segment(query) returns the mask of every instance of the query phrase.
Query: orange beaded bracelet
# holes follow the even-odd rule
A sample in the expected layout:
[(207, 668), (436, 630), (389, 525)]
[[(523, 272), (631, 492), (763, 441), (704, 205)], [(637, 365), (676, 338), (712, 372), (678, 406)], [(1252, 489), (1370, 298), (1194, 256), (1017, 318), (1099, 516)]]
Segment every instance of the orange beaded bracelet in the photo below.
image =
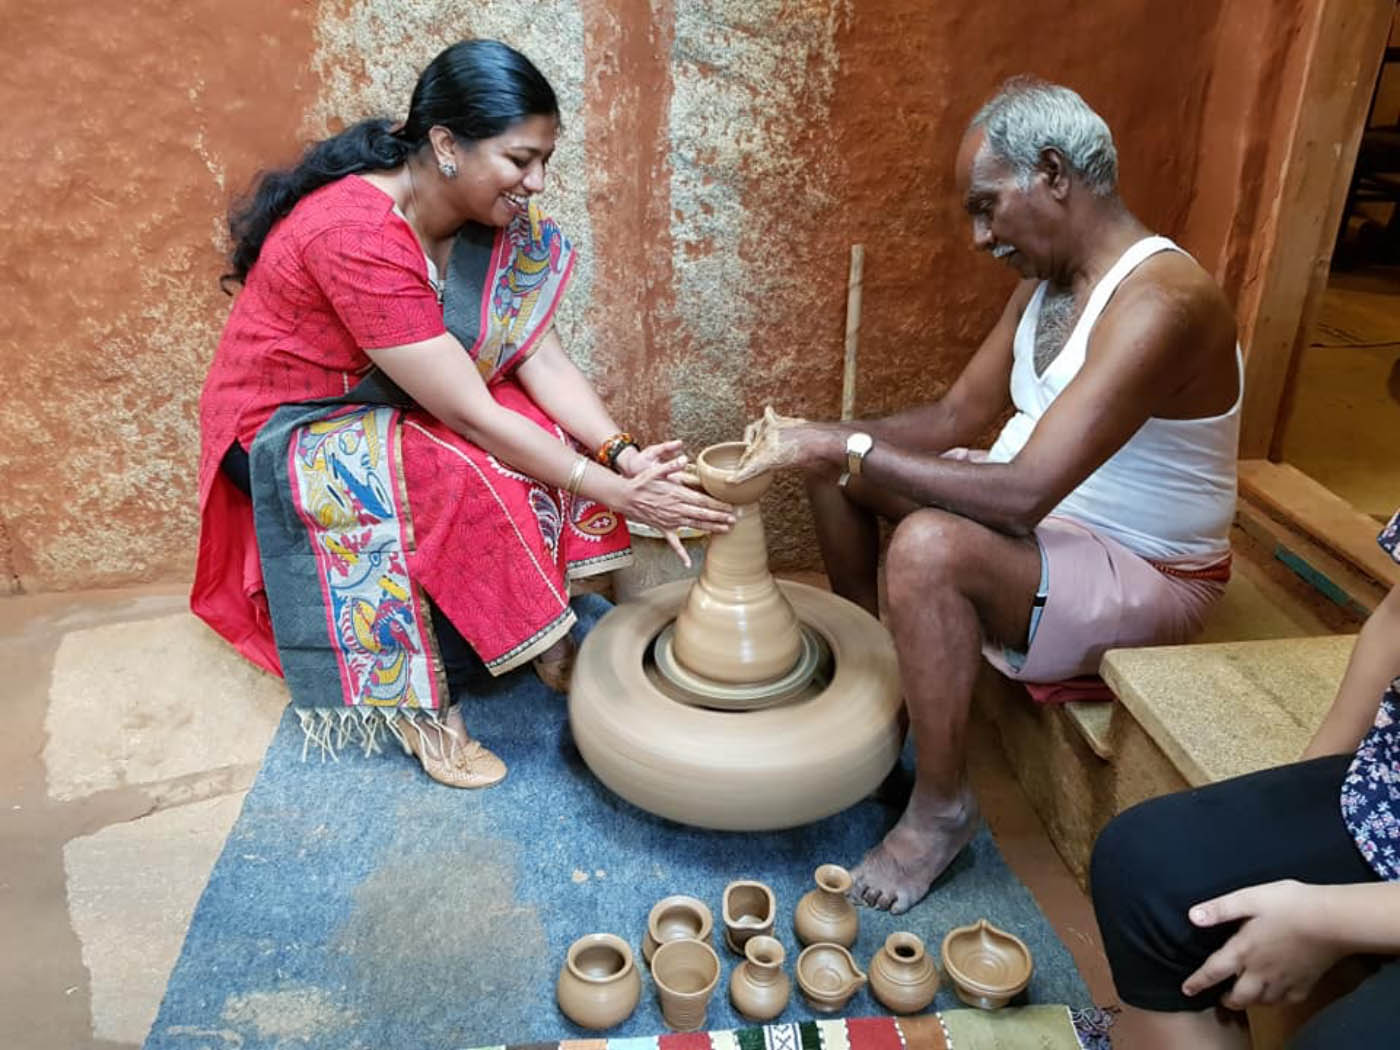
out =
[(615, 471), (617, 459), (626, 448), (630, 447), (639, 449), (640, 447), (630, 434), (626, 432), (619, 432), (606, 439), (600, 446), (595, 457), (598, 462)]

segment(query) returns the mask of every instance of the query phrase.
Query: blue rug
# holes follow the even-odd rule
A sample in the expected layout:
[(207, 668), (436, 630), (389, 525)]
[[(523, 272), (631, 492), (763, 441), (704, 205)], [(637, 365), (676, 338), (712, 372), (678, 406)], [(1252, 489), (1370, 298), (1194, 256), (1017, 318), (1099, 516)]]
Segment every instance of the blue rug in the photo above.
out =
[[(205, 889), (145, 1047), (149, 1050), (194, 1050), (198, 1048), (459, 1048), (584, 1036), (555, 1007), (553, 987), (568, 944), (586, 931), (612, 931), (630, 942), (638, 958), (648, 910), (662, 896), (682, 892), (705, 899), (718, 919), (722, 889), (733, 878), (757, 878), (772, 885), (779, 901), (778, 935), (795, 959), (791, 912), (822, 861), (853, 865), (898, 817), (897, 809), (871, 799), (817, 824), (779, 833), (724, 833), (683, 827), (648, 815), (609, 793), (585, 768), (569, 735), (564, 701), (524, 670), (493, 681), (483, 675), (471, 683), (467, 725), (509, 764), (505, 783), (480, 793), (435, 786), (410, 757), (343, 755), (337, 763), (302, 762), (302, 732), (288, 711)], [(984, 828), (920, 905), (899, 918), (865, 909), (854, 953), (863, 970), (889, 931), (909, 928), (935, 952), (946, 930), (985, 916), (1027, 941), (1037, 965), (1023, 1002), (1093, 1005), (1070, 957)], [(650, 979), (645, 974), (642, 1003), (612, 1037), (665, 1031)], [(708, 1028), (742, 1027), (724, 991), (735, 960), (716, 938), (724, 970), (707, 1019)], [(851, 1016), (883, 1012), (865, 989), (845, 1011)], [(609, 608), (600, 598), (577, 599), (582, 625)], [(814, 1018), (795, 990), (783, 1022)], [(932, 1008), (961, 1006), (945, 984)]]

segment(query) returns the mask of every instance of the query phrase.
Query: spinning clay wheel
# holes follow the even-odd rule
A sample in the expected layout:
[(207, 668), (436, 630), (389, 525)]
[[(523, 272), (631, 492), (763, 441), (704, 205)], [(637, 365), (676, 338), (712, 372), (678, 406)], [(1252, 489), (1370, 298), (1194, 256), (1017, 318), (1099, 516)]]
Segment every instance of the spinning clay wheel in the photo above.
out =
[(725, 830), (770, 830), (806, 824), (847, 808), (876, 788), (897, 761), (902, 741), (900, 688), (893, 642), (879, 622), (853, 603), (817, 588), (772, 579), (757, 500), (772, 481), (764, 474), (736, 486), (731, 475), (746, 446), (728, 442), (705, 449), (697, 460), (701, 483), (712, 496), (735, 505), (736, 523), (730, 532), (711, 536), (701, 578), (657, 586), (609, 612), (582, 643), (575, 666), (568, 708), (572, 731), (584, 761), (606, 786), (638, 807), (682, 823)]

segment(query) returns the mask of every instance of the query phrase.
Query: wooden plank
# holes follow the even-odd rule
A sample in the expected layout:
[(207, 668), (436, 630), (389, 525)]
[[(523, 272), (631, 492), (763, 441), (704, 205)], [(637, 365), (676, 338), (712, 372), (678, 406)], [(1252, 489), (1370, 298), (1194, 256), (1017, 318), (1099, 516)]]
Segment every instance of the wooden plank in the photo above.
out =
[(1262, 282), (1247, 352), (1240, 455), (1250, 459), (1268, 454), (1283, 413), (1285, 392), (1300, 348), (1315, 317), (1328, 274), (1332, 250), (1366, 116), (1395, 9), (1394, 0), (1323, 0), (1309, 29), (1313, 37), (1289, 135), (1282, 184), (1269, 221), (1257, 278)]
[(1236, 513), (1236, 523), (1247, 534), (1261, 544), (1292, 571), (1338, 605), (1364, 618), (1370, 615), (1385, 597), (1386, 589), (1368, 576), (1358, 571), (1348, 563), (1324, 550), (1297, 530), (1278, 520), (1261, 507), (1246, 499), (1240, 501)]
[(1378, 523), (1296, 468), (1263, 460), (1242, 460), (1238, 463), (1240, 495), (1267, 510), (1270, 515), (1301, 532), (1314, 543), (1352, 565), (1387, 589), (1400, 584), (1400, 567), (1377, 545)]

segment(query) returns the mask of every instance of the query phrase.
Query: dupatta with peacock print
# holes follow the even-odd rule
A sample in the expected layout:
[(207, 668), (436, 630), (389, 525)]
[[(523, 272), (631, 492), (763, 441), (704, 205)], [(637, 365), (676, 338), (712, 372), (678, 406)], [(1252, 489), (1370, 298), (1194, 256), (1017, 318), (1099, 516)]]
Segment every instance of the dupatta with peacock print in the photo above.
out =
[[(575, 622), (568, 601), (568, 579), (614, 569), (631, 559), (627, 530), (616, 512), (515, 471), (417, 407), (377, 370), (341, 398), (283, 406), (260, 431), (250, 452), (255, 526), (279, 659), (310, 744), (332, 753), (349, 743), (375, 751), (385, 731), (400, 736), (406, 722), (439, 716), (451, 702), (434, 634), (433, 616), (446, 616), (494, 675), (516, 668), (556, 643)], [(457, 236), (445, 281), (443, 314), (448, 328), (468, 350), (496, 400), (571, 446), (571, 438), (533, 402), (514, 375), (550, 324), (572, 270), (572, 249), (556, 225), (533, 208), (503, 229), (469, 226)]]

